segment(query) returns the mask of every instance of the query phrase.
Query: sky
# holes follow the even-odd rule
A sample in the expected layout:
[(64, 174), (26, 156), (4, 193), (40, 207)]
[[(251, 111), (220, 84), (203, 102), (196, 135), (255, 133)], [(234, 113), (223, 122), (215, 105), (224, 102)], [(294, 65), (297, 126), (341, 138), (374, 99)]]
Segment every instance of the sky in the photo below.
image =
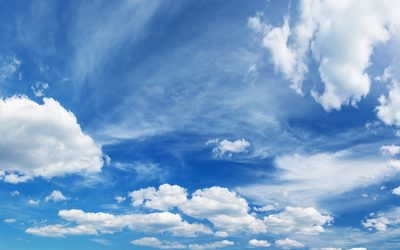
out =
[(0, 248), (10, 250), (40, 249), (44, 250), (159, 249), (297, 249), (330, 250), (400, 249), (400, 2), (396, 0), (316, 0), (186, 1), (182, 0), (60, 1), (15, 1), (1, 0), (0, 8)]

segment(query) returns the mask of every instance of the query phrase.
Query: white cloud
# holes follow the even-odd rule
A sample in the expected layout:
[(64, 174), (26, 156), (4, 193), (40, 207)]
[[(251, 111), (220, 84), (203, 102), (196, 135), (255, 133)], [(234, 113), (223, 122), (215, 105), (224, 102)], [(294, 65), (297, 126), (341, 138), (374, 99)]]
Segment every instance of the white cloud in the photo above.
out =
[(246, 152), (247, 148), (251, 145), (247, 140), (243, 139), (239, 139), (235, 141), (230, 141), (226, 139), (221, 140), (215, 139), (206, 142), (206, 145), (216, 144), (216, 148), (215, 146), (212, 151), (214, 157), (222, 157), (226, 154), (229, 158), (230, 157), (234, 154), (236, 154)]
[(63, 195), (61, 191), (57, 190), (53, 190), (51, 194), (45, 197), (45, 200), (46, 202), (51, 201), (58, 202), (62, 201), (66, 201), (68, 198)]
[(3, 181), (13, 183), (24, 182), (35, 177), (51, 178), (57, 176), (62, 176), (66, 174), (79, 173), (91, 173), (100, 172), (103, 164), (101, 148), (94, 143), (91, 137), (83, 133), (73, 113), (64, 109), (58, 102), (50, 98), (43, 98), (43, 104), (39, 104), (25, 97), (14, 97), (0, 100), (0, 135), (2, 139), (0, 142), (0, 168), (6, 172)]
[(314, 206), (318, 200), (326, 199), (328, 193), (330, 198), (358, 188), (380, 183), (385, 180), (391, 180), (399, 171), (400, 167), (400, 163), (394, 160), (388, 161), (382, 157), (361, 156), (355, 152), (349, 150), (331, 153), (303, 154), (297, 154), (281, 155), (275, 159), (275, 166), (277, 170), (275, 177), (275, 184), (266, 183), (254, 184), (238, 189), (241, 194), (254, 199), (260, 202), (284, 202), (294, 204), (308, 204)]
[(13, 190), (15, 191), (10, 192), (10, 195), (13, 197), (20, 195), (20, 192), (17, 190)]
[(235, 242), (227, 240), (222, 240), (224, 241), (218, 241), (210, 243), (204, 244), (190, 244), (188, 247), (189, 249), (194, 250), (200, 250), (213, 249), (217, 249), (225, 247), (233, 246)]
[(280, 234), (287, 233), (313, 234), (317, 234), (321, 233), (325, 231), (323, 226), (333, 221), (333, 219), (331, 216), (322, 214), (312, 207), (305, 208), (297, 207), (287, 207), (283, 212), (276, 214), (271, 214), (264, 218), (264, 221), (267, 226), (269, 231), (275, 233)]
[(400, 83), (399, 78), (395, 76), (392, 68), (390, 68), (385, 70), (386, 75), (385, 77), (385, 81), (389, 81), (390, 83), (389, 91), (388, 96), (381, 95), (379, 98), (380, 105), (376, 109), (378, 118), (382, 120), (385, 124), (392, 125), (400, 126)]
[(40, 236), (49, 237), (63, 237), (71, 235), (90, 234), (108, 234), (121, 231), (126, 228), (136, 232), (159, 233), (163, 233), (167, 232), (176, 235), (190, 237), (200, 234), (212, 234), (212, 231), (208, 228), (200, 224), (196, 223), (191, 224), (183, 220), (180, 215), (167, 212), (144, 214), (115, 215), (108, 213), (88, 213), (81, 210), (73, 209), (71, 210), (63, 210), (59, 211), (59, 216), (68, 222), (77, 224), (77, 226), (61, 225), (50, 225), (39, 227), (28, 228), (26, 232)]
[(276, 209), (274, 205), (270, 204), (266, 204), (268, 205), (265, 205), (261, 207), (254, 207), (254, 211), (259, 212), (267, 212), (272, 211)]
[(281, 248), (284, 249), (302, 248), (304, 248), (304, 244), (301, 243), (295, 240), (294, 240), (287, 238), (286, 239), (276, 240), (275, 243), (276, 246)]
[(385, 146), (381, 146), (380, 151), (383, 153), (381, 154), (393, 156), (399, 154), (400, 154), (400, 146), (394, 145), (383, 145)]
[(49, 88), (49, 84), (45, 82), (36, 82), (35, 84), (31, 86), (31, 88), (33, 92), (36, 97), (41, 97), (45, 96), (44, 91), (48, 89)]
[(40, 200), (36, 200), (30, 199), (29, 201), (28, 199), (28, 204), (31, 205), (36, 206), (40, 204)]
[(116, 196), (115, 199), (117, 203), (121, 203), (125, 201), (126, 199), (126, 197), (118, 196)]
[(253, 240), (249, 240), (248, 244), (251, 246), (256, 247), (270, 247), (271, 245), (268, 241), (264, 240), (263, 240), (251, 239)]
[(223, 231), (216, 231), (214, 235), (217, 237), (224, 238), (229, 236), (227, 232)]
[(356, 248), (352, 248), (348, 250), (367, 250), (367, 248), (362, 247), (358, 247)]
[(389, 40), (399, 24), (400, 9), (399, 2), (394, 0), (376, 1), (371, 0), (365, 1), (361, 4), (357, 1), (337, 1), (303, 0), (300, 5), (299, 17), (294, 27), (290, 27), (288, 18), (284, 18), (284, 24), (280, 27), (272, 27), (267, 23), (257, 20), (258, 16), (249, 19), (249, 26), (263, 35), (262, 45), (269, 50), (272, 56), (272, 61), (276, 68), (283, 73), (286, 78), (292, 81), (292, 87), (301, 94), (301, 84), (308, 69), (307, 65), (311, 60), (307, 56), (311, 52), (314, 60), (318, 63), (320, 77), (324, 85), (323, 93), (319, 95), (316, 91), (312, 92), (315, 100), (321, 104), (325, 110), (340, 109), (343, 104), (350, 104), (355, 105), (360, 99), (368, 94), (370, 89), (370, 78), (365, 71), (371, 63), (370, 59), (374, 46)]
[(152, 237), (145, 237), (143, 238), (131, 241), (131, 244), (139, 246), (151, 247), (155, 248), (166, 249), (182, 249), (187, 247), (183, 244), (171, 242), (165, 241), (160, 241), (159, 239)]
[[(1, 64), (0, 67), (0, 80), (3, 81), (9, 78), (17, 71), (21, 64), (21, 61), (18, 59), (14, 57), (15, 58), (5, 58)], [(2, 58), (0, 57), (0, 59), (4, 59)]]
[(132, 199), (132, 206), (137, 207), (142, 205), (145, 207), (149, 208), (163, 211), (167, 211), (174, 207), (176, 207), (186, 202), (187, 200), (187, 194), (186, 189), (176, 185), (163, 184), (159, 186), (158, 190), (152, 187), (147, 188), (134, 191), (129, 194)]
[(362, 225), (366, 228), (373, 228), (378, 231), (386, 232), (389, 226), (396, 226), (400, 225), (400, 207), (395, 207), (384, 213), (379, 213), (375, 215), (372, 216), (372, 218), (369, 218), (364, 221), (362, 221)]
[(7, 219), (6, 220), (5, 218), (4, 223), (8, 223), (8, 224), (16, 222), (16, 219), (10, 218)]
[(400, 196), (400, 186), (398, 187), (393, 189), (392, 192), (394, 194), (398, 196)]
[(246, 200), (240, 197), (234, 192), (232, 192), (225, 188), (217, 187), (212, 187), (210, 188), (200, 189), (194, 192), (190, 200), (180, 206), (180, 209), (186, 214), (192, 217), (202, 219), (206, 219), (213, 223), (213, 224), (217, 229), (228, 232), (232, 232), (243, 231), (251, 233), (256, 233), (265, 232), (266, 230), (265, 226), (262, 221), (256, 218), (248, 213), (249, 208)]

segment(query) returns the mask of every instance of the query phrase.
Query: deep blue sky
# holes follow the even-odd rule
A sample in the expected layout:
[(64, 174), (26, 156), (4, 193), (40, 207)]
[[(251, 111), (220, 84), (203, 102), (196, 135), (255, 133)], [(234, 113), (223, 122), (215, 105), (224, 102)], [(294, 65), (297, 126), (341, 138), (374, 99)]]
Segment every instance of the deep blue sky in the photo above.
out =
[(399, 48), (400, 6), (397, 1), (310, 1), (238, 1), (155, 1), (0, 1), (0, 249), (14, 250), (31, 249), (371, 249), (399, 249), (400, 223), (399, 190), (400, 148), (400, 101)]

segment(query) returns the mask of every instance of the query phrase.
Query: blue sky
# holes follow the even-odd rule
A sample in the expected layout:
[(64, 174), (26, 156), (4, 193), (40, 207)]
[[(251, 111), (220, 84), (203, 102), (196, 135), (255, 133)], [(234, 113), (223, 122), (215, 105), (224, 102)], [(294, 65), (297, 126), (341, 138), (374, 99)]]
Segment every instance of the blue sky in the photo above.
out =
[(400, 71), (400, 5), (396, 0), (365, 1), (304, 0), (300, 1), (152, 1), (131, 0), (127, 1), (1, 1), (0, 6), (0, 229), (0, 248), (9, 250), (30, 249), (322, 249), (399, 249), (400, 225)]

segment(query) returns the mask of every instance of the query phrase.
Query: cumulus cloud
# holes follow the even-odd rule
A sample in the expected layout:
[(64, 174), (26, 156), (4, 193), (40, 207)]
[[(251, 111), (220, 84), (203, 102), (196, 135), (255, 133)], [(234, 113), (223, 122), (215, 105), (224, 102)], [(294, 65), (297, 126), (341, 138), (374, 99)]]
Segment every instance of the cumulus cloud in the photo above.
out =
[(214, 158), (215, 157), (222, 157), (226, 154), (229, 158), (230, 157), (234, 154), (236, 154), (246, 152), (247, 148), (251, 145), (247, 140), (243, 139), (239, 139), (234, 141), (230, 141), (226, 139), (221, 140), (217, 139), (213, 139), (206, 142), (206, 145), (212, 145), (212, 144), (216, 145), (212, 150)]
[(51, 201), (57, 202), (66, 201), (68, 198), (63, 195), (61, 191), (57, 190), (53, 190), (51, 194), (45, 197), (45, 200), (46, 202)]
[(43, 98), (43, 104), (39, 104), (25, 97), (13, 97), (0, 100), (0, 135), (2, 139), (0, 142), (0, 169), (4, 171), (4, 176), (0, 177), (6, 182), (13, 183), (25, 182), (35, 177), (51, 178), (57, 176), (63, 176), (67, 174), (80, 173), (93, 173), (100, 172), (103, 165), (102, 153), (101, 148), (94, 143), (91, 137), (83, 133), (73, 113), (63, 108), (58, 102), (51, 98)]
[(265, 232), (266, 230), (264, 223), (248, 213), (249, 209), (247, 201), (243, 198), (239, 197), (236, 193), (228, 190), (229, 189), (218, 187), (210, 187), (212, 188), (199, 189), (194, 192), (190, 200), (180, 206), (180, 209), (186, 214), (192, 217), (202, 219), (206, 219), (213, 223), (213, 224), (217, 229), (228, 232), (233, 232), (242, 231), (256, 233)]
[(268, 205), (265, 205), (261, 207), (256, 207), (255, 206), (254, 211), (259, 212), (267, 212), (275, 210), (275, 206), (271, 204), (266, 204)]
[(340, 109), (342, 105), (347, 104), (355, 105), (363, 97), (369, 93), (371, 82), (366, 70), (371, 63), (370, 58), (376, 45), (388, 41), (399, 26), (400, 5), (396, 0), (387, 0), (378, 2), (371, 0), (360, 3), (356, 1), (337, 1), (303, 0), (300, 4), (298, 17), (295, 24), (291, 27), (286, 16), (282, 26), (274, 27), (262, 20), (259, 14), (249, 19), (249, 27), (263, 35), (262, 44), (271, 54), (272, 62), (277, 70), (281, 71), (284, 76), (292, 82), (292, 86), (298, 93), (302, 93), (302, 82), (308, 70), (308, 65), (311, 61), (310, 54), (319, 67), (319, 74), (324, 86), (323, 93), (312, 92), (315, 100), (321, 104), (325, 110)]
[(210, 243), (202, 244), (191, 244), (187, 247), (190, 249), (193, 250), (200, 250), (213, 249), (217, 249), (225, 247), (233, 246), (235, 242), (227, 240), (222, 240), (224, 241), (218, 241)]
[(166, 241), (162, 241), (157, 238), (151, 237), (145, 237), (143, 238), (131, 241), (131, 244), (139, 246), (151, 247), (155, 248), (166, 249), (182, 249), (187, 247), (183, 244), (177, 243)]
[(191, 237), (200, 234), (212, 234), (212, 231), (207, 227), (197, 223), (193, 223), (191, 224), (183, 220), (180, 215), (167, 212), (144, 214), (113, 215), (113, 214), (100, 212), (96, 213), (88, 213), (81, 210), (73, 209), (69, 210), (61, 210), (58, 214), (61, 218), (71, 223), (75, 223), (77, 226), (63, 225), (59, 224), (28, 228), (25, 232), (32, 234), (45, 237), (63, 237), (71, 235), (90, 234), (108, 234), (121, 231), (126, 228), (136, 232), (159, 233), (163, 233), (167, 232), (175, 235)]
[(394, 195), (400, 196), (400, 186), (398, 187), (393, 189), (392, 192)]
[(249, 240), (248, 244), (251, 246), (256, 247), (270, 247), (271, 245), (268, 241), (264, 240), (263, 240), (251, 239), (253, 240)]
[(384, 232), (387, 231), (388, 227), (391, 226), (398, 226), (400, 223), (400, 207), (395, 207), (384, 213), (379, 213), (372, 216), (372, 217), (362, 221), (362, 225), (366, 228), (375, 229), (375, 230)]
[(36, 206), (40, 204), (40, 200), (38, 200), (30, 199), (29, 201), (28, 199), (28, 204), (34, 206)]
[(116, 196), (115, 199), (117, 203), (121, 203), (125, 201), (127, 199), (125, 197), (121, 196)]
[(291, 233), (310, 234), (312, 235), (321, 233), (325, 231), (323, 226), (333, 221), (333, 219), (330, 215), (326, 215), (322, 214), (313, 207), (304, 208), (298, 207), (287, 207), (283, 212), (276, 214), (268, 215), (264, 220), (270, 232), (281, 234), (286, 233), (286, 234)]
[(276, 246), (281, 248), (284, 249), (304, 248), (304, 244), (303, 244), (298, 241), (287, 238), (286, 239), (276, 240), (275, 243)]
[(379, 96), (379, 104), (376, 109), (378, 118), (382, 120), (385, 124), (392, 125), (400, 126), (400, 82), (398, 77), (394, 76), (393, 69), (389, 68), (385, 70), (385, 74), (384, 80), (390, 82), (389, 92), (387, 96), (383, 95)]
[(163, 184), (159, 186), (158, 191), (153, 187), (137, 190), (130, 193), (129, 195), (132, 199), (132, 206), (137, 207), (142, 205), (145, 207), (157, 210), (166, 211), (171, 209), (171, 208), (179, 206), (187, 201), (187, 194), (186, 189), (176, 185)]
[(399, 154), (400, 154), (400, 146), (394, 145), (384, 145), (386, 146), (381, 146), (380, 151), (381, 151), (383, 155), (388, 155), (393, 156)]

